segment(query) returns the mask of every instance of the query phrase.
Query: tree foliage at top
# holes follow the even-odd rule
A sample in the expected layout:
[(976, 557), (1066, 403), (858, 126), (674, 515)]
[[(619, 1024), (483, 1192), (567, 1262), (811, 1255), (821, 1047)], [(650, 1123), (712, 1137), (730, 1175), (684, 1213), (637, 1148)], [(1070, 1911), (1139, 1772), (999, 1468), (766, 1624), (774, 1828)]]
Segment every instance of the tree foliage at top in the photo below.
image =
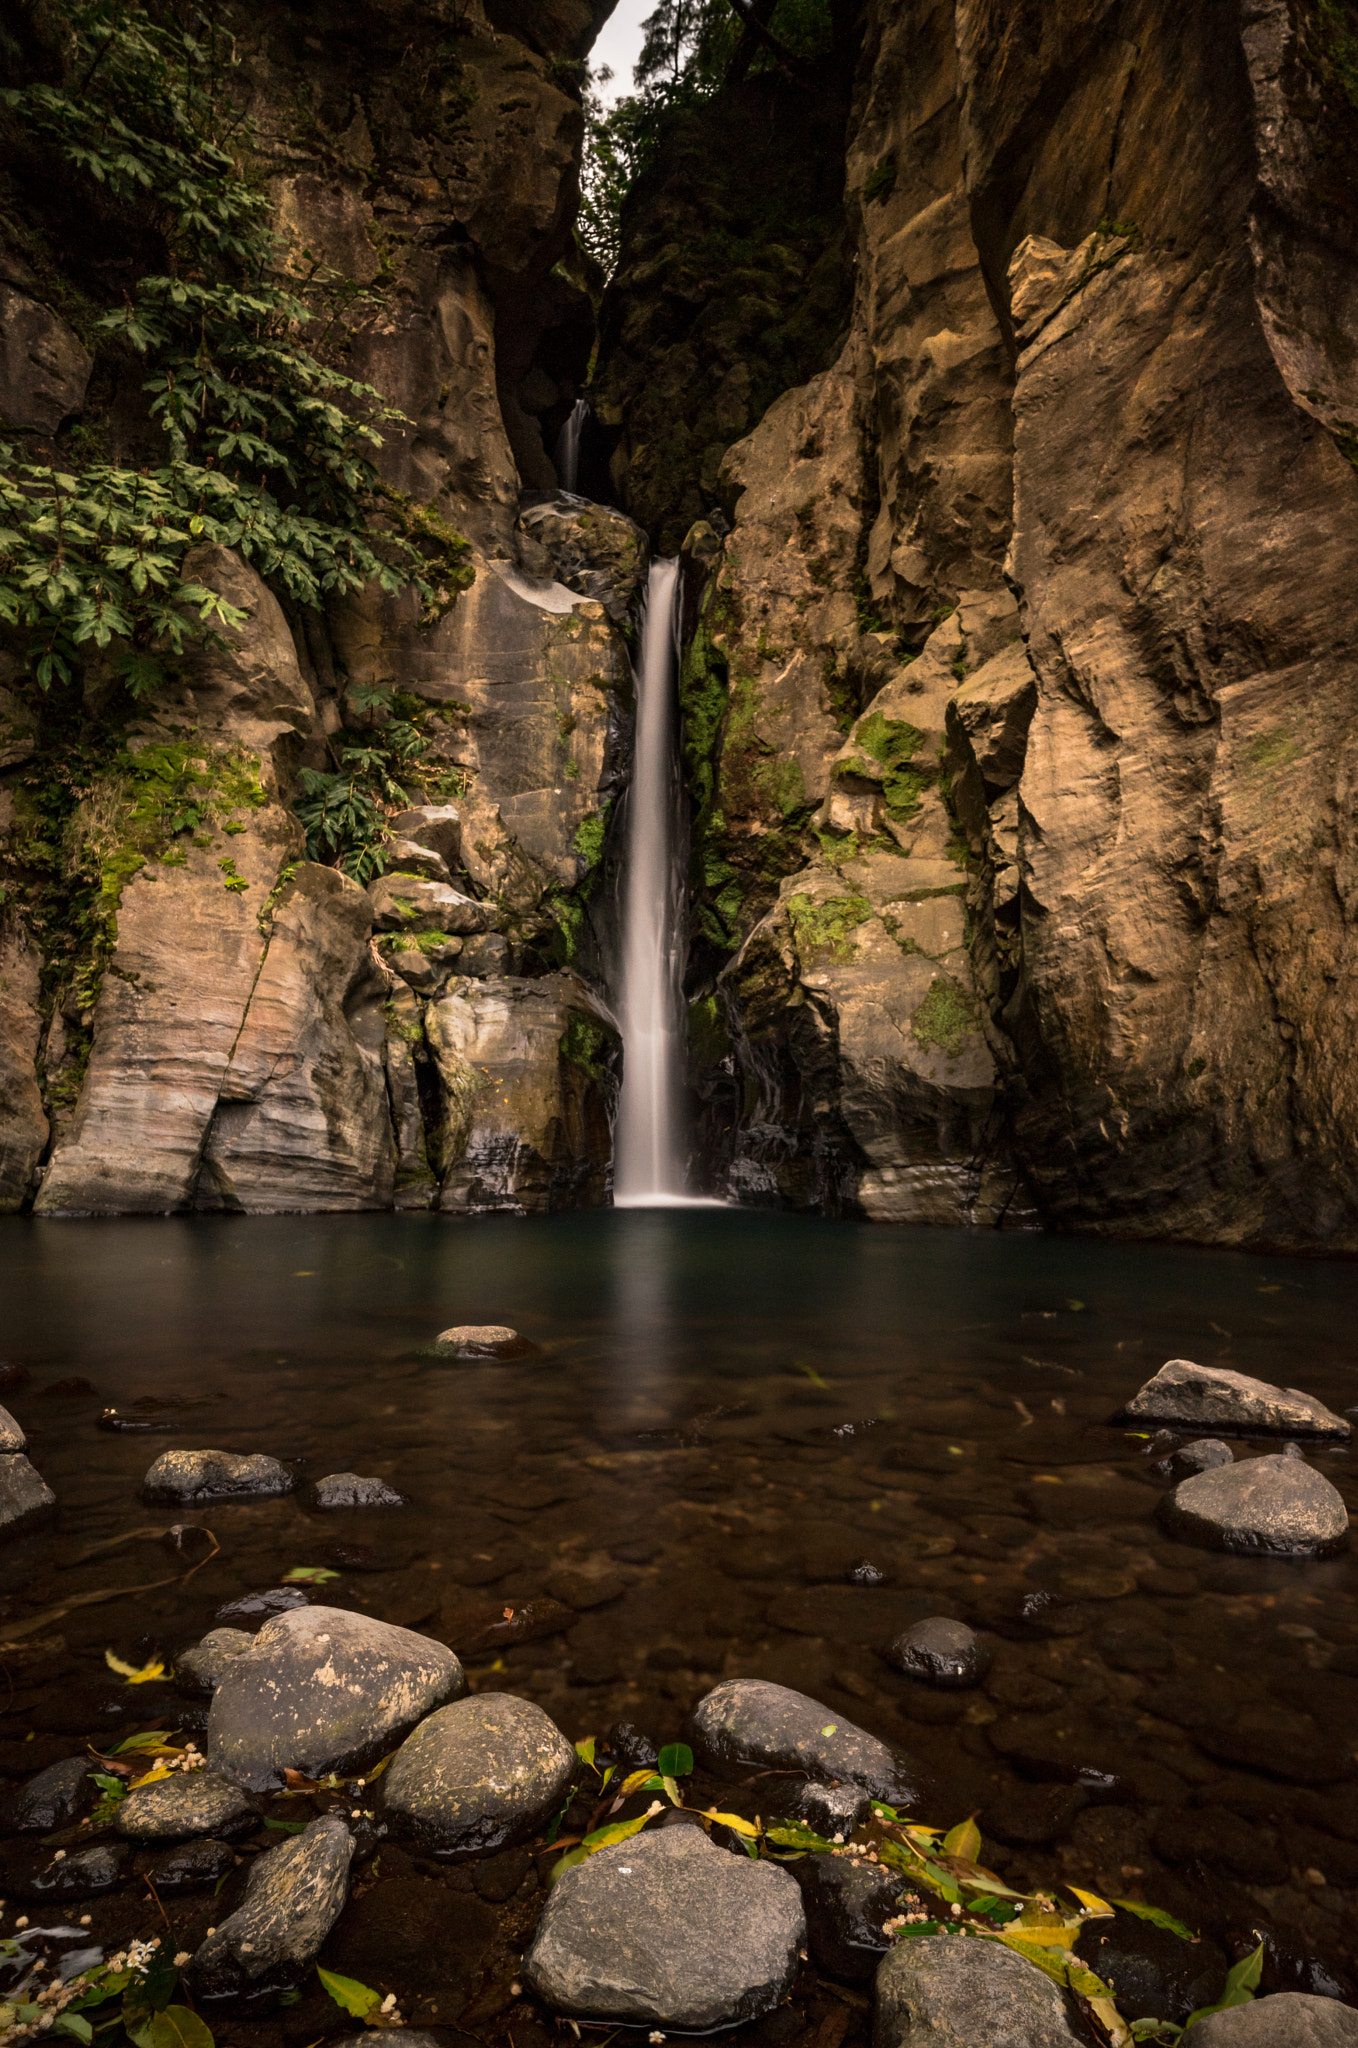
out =
[(15, 444), (0, 445), (0, 620), (26, 631), (31, 672), (42, 688), (71, 679), (92, 649), (106, 650), (135, 697), (151, 690), (188, 639), (217, 636), (243, 616), (183, 569), (186, 555), (203, 542), (234, 548), (283, 594), (307, 606), (375, 581), (391, 593), (414, 583), (427, 609), (444, 607), (467, 580), (464, 543), (440, 536), (436, 545), (381, 487), (370, 457), (384, 427), (403, 418), (333, 361), (335, 322), (317, 315), (325, 280), (280, 276), (267, 194), (251, 181), (229, 143), (234, 111), (216, 83), (231, 61), (229, 41), (191, 6), (156, 13), (142, 0), (77, 0), (67, 9), (62, 83), (32, 83), (0, 94), (6, 119), (23, 152), (42, 150), (97, 203), (152, 233), (165, 255), (161, 272), (140, 276), (97, 324), (110, 349), (142, 360), (144, 394), (164, 436), (164, 461), (144, 469), (81, 458), (64, 447), (56, 460), (25, 460)]

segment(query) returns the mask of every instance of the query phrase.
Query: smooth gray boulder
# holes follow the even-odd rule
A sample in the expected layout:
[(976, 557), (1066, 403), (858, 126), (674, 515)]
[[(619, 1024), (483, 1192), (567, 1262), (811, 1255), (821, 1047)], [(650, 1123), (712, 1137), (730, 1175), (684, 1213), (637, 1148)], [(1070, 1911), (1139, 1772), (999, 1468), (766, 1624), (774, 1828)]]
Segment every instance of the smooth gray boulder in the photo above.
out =
[(946, 1689), (974, 1687), (985, 1678), (993, 1658), (989, 1646), (965, 1624), (943, 1617), (929, 1617), (912, 1625), (896, 1638), (890, 1653), (892, 1662), (912, 1679)]
[(165, 1848), (151, 1864), (148, 1874), (157, 1892), (175, 1895), (216, 1887), (233, 1871), (237, 1855), (226, 1842), (208, 1838), (193, 1838)]
[(550, 1893), (522, 1972), (527, 1986), (554, 2011), (574, 2017), (704, 2032), (756, 2017), (775, 2007), (791, 1987), (807, 1937), (799, 1886), (783, 1867), (716, 1848), (701, 1827), (675, 1826), (646, 1831), (602, 1850), (563, 1874)]
[(243, 1905), (208, 1936), (187, 1966), (186, 1975), (196, 1994), (205, 1997), (231, 1996), (295, 1983), (313, 1963), (346, 1902), (354, 1842), (342, 1817), (333, 1811), (313, 1821), (302, 1834), (259, 1856), (251, 1868)]
[(1234, 1461), (1234, 1454), (1229, 1445), (1219, 1439), (1204, 1438), (1179, 1446), (1167, 1456), (1157, 1461), (1151, 1468), (1159, 1477), (1179, 1482), (1204, 1471), (1226, 1466)]
[(259, 1817), (252, 1802), (239, 1786), (209, 1770), (179, 1773), (155, 1783), (130, 1790), (118, 1808), (114, 1823), (117, 1833), (133, 1841), (186, 1840), (200, 1835), (227, 1839), (255, 1831)]
[(0, 1541), (27, 1533), (55, 1510), (56, 1498), (26, 1456), (19, 1451), (0, 1456)]
[(26, 1448), (26, 1437), (21, 1427), (7, 1409), (0, 1405), (0, 1453), (23, 1452)]
[(467, 1690), (461, 1663), (453, 1652), (429, 1638), (366, 1616), (316, 1605), (277, 1616), (262, 1627), (245, 1653), (228, 1661), (213, 1696), (208, 1723), (208, 1765), (241, 1786), (257, 1791), (281, 1788), (286, 1767), (314, 1776), (358, 1770), (394, 1747), (424, 1715)]
[(443, 1331), (435, 1338), (433, 1348), (441, 1354), (461, 1358), (497, 1358), (506, 1359), (524, 1356), (533, 1348), (517, 1331), (507, 1326), (487, 1326), (467, 1325), (452, 1327)]
[(486, 931), (495, 921), (495, 906), (474, 900), (447, 884), (400, 870), (383, 874), (367, 886), (372, 903), (376, 931), (437, 931), (463, 937)]
[(1354, 2048), (1358, 2042), (1358, 2010), (1329, 1998), (1297, 1993), (1279, 1993), (1259, 1998), (1197, 2022), (1191, 2031), (1193, 2048)]
[(847, 1839), (869, 1815), (869, 1795), (860, 1785), (849, 1783), (829, 1785), (815, 1779), (794, 1780), (791, 1791), (779, 1795), (778, 1812), (787, 1819), (799, 1823), (827, 1840)]
[(405, 1506), (404, 1497), (379, 1478), (345, 1472), (327, 1475), (316, 1482), (313, 1495), (313, 1505), (320, 1510), (334, 1510), (377, 1507), (388, 1508)]
[(919, 1937), (900, 1942), (882, 1961), (876, 1975), (873, 2048), (1078, 2048), (1082, 2037), (1073, 2031), (1064, 1992), (1034, 1965), (996, 1941), (956, 1934)]
[(88, 1806), (93, 1803), (95, 1788), (89, 1776), (91, 1759), (77, 1756), (61, 1760), (49, 1766), (15, 1791), (5, 1803), (3, 1814), (5, 1825), (17, 1832), (47, 1833), (69, 1824)]
[(1353, 1432), (1350, 1423), (1307, 1394), (1291, 1388), (1283, 1389), (1224, 1368), (1204, 1367), (1186, 1359), (1169, 1360), (1135, 1395), (1115, 1420), (1166, 1424), (1179, 1427), (1347, 1440)]
[(224, 1627), (214, 1629), (204, 1636), (199, 1643), (181, 1652), (174, 1662), (174, 1677), (181, 1690), (195, 1696), (206, 1697), (214, 1693), (227, 1667), (233, 1660), (251, 1649), (255, 1637), (244, 1630)]
[(1205, 1471), (1179, 1484), (1160, 1504), (1159, 1517), (1169, 1534), (1204, 1547), (1240, 1553), (1287, 1557), (1332, 1555), (1347, 1543), (1348, 1515), (1338, 1489), (1302, 1460), (1276, 1453)]
[(215, 1449), (198, 1450), (171, 1450), (162, 1454), (147, 1471), (143, 1484), (148, 1499), (179, 1503), (280, 1496), (293, 1491), (294, 1475), (279, 1461), (265, 1454), (241, 1455)]
[(761, 1680), (733, 1679), (720, 1684), (695, 1705), (687, 1727), (696, 1756), (716, 1768), (802, 1769), (821, 1778), (860, 1785), (871, 1796), (897, 1807), (914, 1806), (921, 1797), (922, 1773), (913, 1761), (814, 1699), (782, 1686)]
[(444, 1852), (481, 1855), (529, 1837), (559, 1805), (579, 1766), (574, 1749), (541, 1708), (510, 1695), (485, 1692), (447, 1706), (423, 1721), (403, 1745), (384, 1775), (384, 1800), (387, 1813), (429, 1846)]

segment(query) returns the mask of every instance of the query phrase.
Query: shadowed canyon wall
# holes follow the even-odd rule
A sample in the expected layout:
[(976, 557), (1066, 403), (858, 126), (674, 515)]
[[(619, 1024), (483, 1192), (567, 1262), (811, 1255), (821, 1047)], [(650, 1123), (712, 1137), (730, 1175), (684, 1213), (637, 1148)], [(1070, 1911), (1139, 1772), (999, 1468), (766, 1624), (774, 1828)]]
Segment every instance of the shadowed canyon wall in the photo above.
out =
[[(876, 1), (835, 21), (835, 53), (812, 85), (766, 73), (674, 114), (625, 212), (622, 263), (603, 300), (591, 387), (623, 513), (553, 498), (552, 440), (589, 371), (597, 330), (571, 239), (583, 126), (575, 67), (598, 25), (585, 0), (332, 5), (237, 8), (234, 82), (286, 247), (344, 285), (344, 361), (409, 418), (380, 451), (384, 479), (433, 534), (470, 544), (457, 602), (426, 627), (403, 598), (292, 608), (225, 550), (203, 550), (196, 572), (250, 615), (227, 651), (194, 655), (154, 700), (122, 708), (96, 661), (75, 700), (34, 691), (16, 648), (0, 649), (0, 1204), (48, 1213), (405, 1206), (534, 1210), (606, 1198), (618, 1056), (604, 969), (633, 711), (626, 618), (652, 543), (686, 559), (685, 767), (694, 811), (690, 1071), (704, 1181), (731, 1196), (902, 1220), (1060, 1227), (1304, 1247), (1358, 1246), (1358, 1086), (1352, 1077), (1358, 666), (1358, 29), (1347, 0)], [(118, 460), (150, 459), (134, 379), (93, 318), (124, 289), (118, 254), (11, 133), (0, 210), (0, 409), (10, 434), (39, 454), (94, 431)], [(305, 856), (301, 779), (364, 737), (384, 689), (422, 736), (424, 778), (370, 883)], [(63, 59), (37, 6), (22, 10), (12, 61), (52, 77)]]

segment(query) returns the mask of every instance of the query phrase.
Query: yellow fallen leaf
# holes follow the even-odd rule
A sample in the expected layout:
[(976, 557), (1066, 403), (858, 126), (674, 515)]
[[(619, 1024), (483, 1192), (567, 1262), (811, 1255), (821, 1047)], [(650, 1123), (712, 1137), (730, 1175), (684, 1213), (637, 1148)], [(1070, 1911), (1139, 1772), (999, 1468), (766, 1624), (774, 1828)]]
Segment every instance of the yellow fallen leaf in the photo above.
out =
[(1079, 1926), (1033, 1926), (1020, 1923), (1002, 1931), (1000, 1939), (1020, 1945), (1031, 1944), (1071, 1948), (1079, 1937), (1081, 1930)]
[(165, 1678), (165, 1668), (161, 1661), (153, 1659), (139, 1668), (132, 1665), (117, 1657), (111, 1649), (105, 1649), (105, 1664), (114, 1672), (123, 1677), (128, 1684), (142, 1684)]
[(171, 1777), (177, 1774), (164, 1766), (159, 1766), (133, 1780), (129, 1789), (137, 1789)]
[(629, 1797), (634, 1792), (651, 1783), (657, 1776), (654, 1767), (643, 1767), (632, 1772), (624, 1779), (617, 1796), (621, 1798)]
[(1071, 1885), (1066, 1887), (1078, 1901), (1089, 1911), (1099, 1916), (1113, 1917), (1115, 1910), (1111, 1905), (1099, 1896)]
[(944, 1853), (974, 1864), (978, 1861), (982, 1845), (981, 1834), (973, 1816), (955, 1826), (945, 1835), (942, 1846)]
[(712, 1809), (706, 1809), (703, 1817), (717, 1823), (722, 1824), (747, 1837), (757, 1838), (759, 1830), (745, 1818), (734, 1813)]

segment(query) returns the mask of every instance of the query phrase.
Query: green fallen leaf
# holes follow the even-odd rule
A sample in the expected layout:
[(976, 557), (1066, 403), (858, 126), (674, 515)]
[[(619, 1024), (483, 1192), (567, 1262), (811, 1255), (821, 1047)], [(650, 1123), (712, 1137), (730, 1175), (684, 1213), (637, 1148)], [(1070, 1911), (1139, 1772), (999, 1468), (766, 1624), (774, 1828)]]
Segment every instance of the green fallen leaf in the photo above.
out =
[(172, 2005), (158, 2013), (144, 2026), (131, 2035), (138, 2048), (214, 2048), (214, 2037), (206, 2023), (188, 2007)]
[(813, 1385), (822, 1389), (827, 1387), (828, 1383), (815, 1368), (805, 1361), (797, 1360), (794, 1368)]
[(664, 1746), (659, 1752), (656, 1768), (660, 1776), (674, 1778), (690, 1775), (694, 1768), (694, 1757), (691, 1748), (682, 1742)]
[(1123, 1899), (1113, 1899), (1109, 1902), (1114, 1906), (1154, 1925), (1172, 1932), (1182, 1939), (1191, 1942), (1197, 1938), (1189, 1927), (1167, 1911), (1142, 1902)]
[(381, 1993), (357, 1981), (328, 1971), (318, 1966), (317, 1975), (325, 1991), (340, 2007), (352, 2016), (362, 2019), (381, 2005)]
[(283, 1831), (296, 1834), (304, 1831), (308, 1823), (300, 1821), (296, 1822), (265, 1818), (263, 1824), (266, 1828), (277, 1831)]
[(594, 1767), (596, 1744), (596, 1738), (591, 1736), (577, 1741), (574, 1745), (576, 1754), (587, 1765)]
[(92, 2024), (75, 2012), (68, 2010), (58, 2015), (51, 2028), (51, 2034), (72, 2036), (87, 2047), (92, 2043), (94, 2030)]
[(653, 1816), (649, 1812), (625, 1821), (614, 1823), (586, 1835), (576, 1847), (568, 1851), (553, 1865), (548, 1877), (548, 1887), (553, 1886), (565, 1871), (585, 1861), (591, 1855), (601, 1849), (626, 1839), (641, 1831)]
[(1261, 1978), (1263, 1961), (1263, 1945), (1262, 1940), (1254, 1951), (1233, 1966), (1228, 1973), (1223, 1997), (1216, 2003), (1196, 2009), (1188, 2016), (1184, 2030), (1186, 2034), (1199, 2021), (1215, 2014), (1252, 2001)]
[(319, 1566), (298, 1566), (289, 1569), (283, 1576), (282, 1583), (287, 1584), (324, 1584), (339, 1578), (340, 1574), (335, 1570)]
[(154, 1730), (134, 1734), (114, 1746), (107, 1754), (114, 1756), (154, 1752), (172, 1746), (174, 1742), (174, 1731)]
[(820, 1733), (822, 1737), (832, 1737), (837, 1731), (837, 1724), (831, 1723), (821, 1727)]

